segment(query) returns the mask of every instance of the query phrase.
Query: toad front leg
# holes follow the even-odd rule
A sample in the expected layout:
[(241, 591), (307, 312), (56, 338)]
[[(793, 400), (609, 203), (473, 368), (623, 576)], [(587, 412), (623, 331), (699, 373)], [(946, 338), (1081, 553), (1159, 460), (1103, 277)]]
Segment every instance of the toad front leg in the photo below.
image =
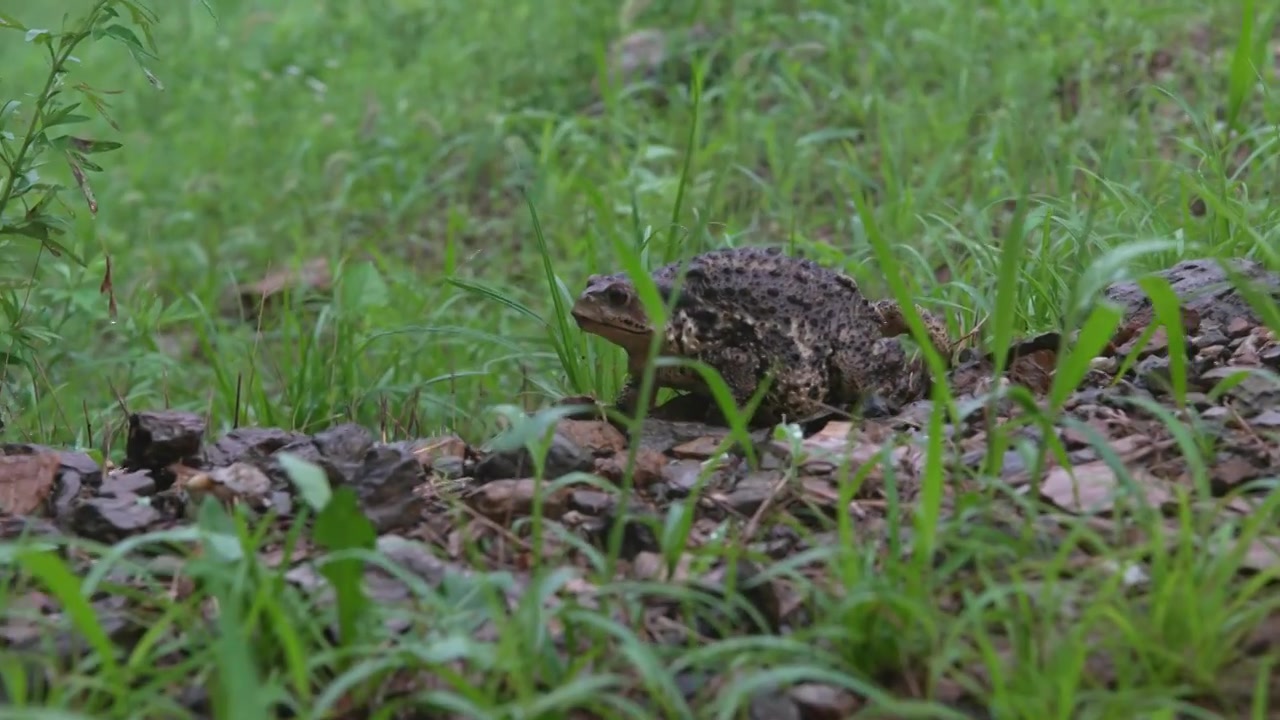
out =
[[(619, 392), (614, 402), (614, 408), (629, 416), (634, 414), (639, 404), (642, 376), (630, 372), (623, 387)], [(647, 406), (652, 411), (659, 388), (656, 381), (649, 390)]]

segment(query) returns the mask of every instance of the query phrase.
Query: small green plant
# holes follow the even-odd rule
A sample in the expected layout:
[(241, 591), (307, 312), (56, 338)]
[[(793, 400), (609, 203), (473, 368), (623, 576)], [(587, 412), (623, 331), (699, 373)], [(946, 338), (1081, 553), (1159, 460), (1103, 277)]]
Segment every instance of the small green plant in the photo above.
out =
[[(0, 160), (6, 172), (0, 184), (0, 248), (9, 249), (23, 238), (38, 241), (35, 264), (45, 250), (59, 258), (66, 257), (84, 268), (86, 260), (63, 241), (76, 213), (61, 195), (68, 187), (54, 177), (57, 163), (64, 162), (91, 214), (97, 215), (98, 203), (87, 173), (104, 169), (90, 156), (121, 148), (121, 142), (82, 137), (66, 131), (68, 126), (85, 123), (93, 119), (81, 111), (89, 106), (116, 131), (120, 128), (107, 111), (105, 95), (117, 92), (97, 89), (82, 81), (71, 82), (71, 71), (81, 60), (73, 53), (87, 41), (110, 39), (123, 43), (153, 86), (161, 89), (161, 84), (144, 62), (157, 56), (152, 30), (158, 16), (135, 0), (96, 0), (85, 14), (59, 31), (29, 27), (12, 15), (0, 13), (0, 29), (23, 33), (26, 42), (47, 55), (48, 69), (40, 89), (22, 99), (9, 97), (0, 106)], [(26, 311), (36, 276), (34, 263), (28, 272), (0, 277), (0, 307), (4, 315), (4, 325), (0, 332), (6, 367), (12, 360), (30, 366), (25, 355), (38, 340), (52, 338), (53, 330), (30, 326)], [(116, 312), (109, 256), (100, 289), (107, 295), (113, 320)], [(130, 26), (140, 29), (142, 39)]]

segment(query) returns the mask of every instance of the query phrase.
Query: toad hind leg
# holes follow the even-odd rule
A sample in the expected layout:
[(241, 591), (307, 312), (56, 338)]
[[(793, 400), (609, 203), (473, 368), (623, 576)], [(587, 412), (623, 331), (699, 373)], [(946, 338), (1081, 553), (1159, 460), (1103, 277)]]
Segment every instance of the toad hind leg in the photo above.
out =
[[(904, 316), (900, 305), (891, 298), (872, 302), (873, 308), (879, 319), (882, 335), (887, 338), (911, 334), (910, 327)], [(924, 324), (929, 339), (935, 350), (950, 362), (953, 346), (946, 324), (942, 319), (917, 304), (915, 308)]]
[(875, 339), (869, 346), (846, 347), (836, 350), (831, 358), (832, 374), (835, 381), (833, 397), (843, 405), (852, 406), (858, 410), (875, 409), (887, 404), (885, 411), (895, 412), (904, 404), (923, 397), (929, 390), (930, 375), (926, 364), (910, 358), (896, 337)]

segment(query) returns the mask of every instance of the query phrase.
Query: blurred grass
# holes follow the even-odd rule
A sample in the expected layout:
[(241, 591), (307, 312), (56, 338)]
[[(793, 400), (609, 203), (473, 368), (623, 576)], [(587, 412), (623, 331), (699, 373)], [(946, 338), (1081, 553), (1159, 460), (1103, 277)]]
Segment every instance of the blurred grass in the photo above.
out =
[[(555, 273), (571, 296), (590, 273), (619, 267), (612, 243), (652, 231), (659, 244), (652, 263), (721, 243), (791, 243), (825, 260), (845, 264), (874, 293), (888, 293), (883, 273), (893, 272), (962, 330), (991, 313), (1008, 202), (1030, 192), (1027, 245), (1012, 306), (1018, 331), (1058, 325), (1078, 278), (1102, 252), (1134, 240), (1166, 239), (1175, 247), (1105, 269), (1105, 280), (1193, 253), (1252, 254), (1274, 240), (1274, 97), (1247, 93), (1238, 116), (1258, 151), (1248, 164), (1249, 187), (1227, 175), (1234, 142), (1212, 120), (1240, 90), (1229, 29), (1241, 27), (1233, 4), (1049, 2), (1034, 5), (870, 2), (648, 4), (636, 24), (677, 29), (697, 20), (721, 34), (716, 47), (733, 65), (705, 90), (696, 142), (685, 156), (693, 108), (679, 98), (663, 109), (611, 94), (601, 115), (585, 116), (607, 44), (621, 34), (618, 5), (386, 0), (367, 4), (225, 1), (208, 10), (194, 1), (162, 9), (155, 72), (165, 89), (156, 92), (122, 49), (110, 42), (88, 45), (74, 74), (96, 87), (122, 91), (110, 99), (121, 134), (97, 122), (96, 135), (125, 142), (93, 180), (102, 210), (94, 220), (79, 206), (74, 241), (92, 263), (86, 271), (43, 257), (26, 320), (56, 333), (35, 353), (36, 373), (7, 372), (3, 392), (13, 431), (44, 441), (103, 445), (121, 424), (117, 392), (130, 409), (170, 404), (212, 411), (216, 428), (230, 426), (237, 382), (246, 401), (239, 421), (315, 428), (346, 416), (365, 422), (414, 418), (419, 429), (448, 426), (475, 437), (485, 432), (484, 406), (517, 400), (532, 406), (565, 392), (614, 392), (622, 370), (617, 351), (604, 347), (573, 388), (541, 322), (445, 281), (479, 282), (557, 326), (523, 192), (538, 211)], [(362, 274), (346, 298), (269, 315), (262, 328), (217, 313), (230, 287), (319, 256)], [(40, 56), (16, 32), (0, 44), (4, 95), (30, 92), (41, 78)], [(860, 194), (900, 264), (890, 269), (877, 262), (852, 199)], [(98, 293), (104, 250), (111, 253), (121, 319), (112, 325)], [(26, 24), (53, 23), (81, 3), (58, 0), (19, 13)], [(1067, 118), (1054, 96), (1064, 76), (1079, 77), (1079, 111)], [(1153, 79), (1132, 53), (1169, 52), (1175, 73)], [(668, 225), (686, 160), (690, 179), (674, 229)], [(21, 274), (35, 258), (12, 246), (7, 259)], [(1197, 33), (1218, 37), (1219, 59), (1197, 47)], [(1208, 214), (1198, 219), (1187, 212), (1192, 195), (1207, 196)], [(1269, 39), (1273, 18), (1262, 16), (1254, 36)], [(575, 334), (566, 347), (582, 355), (587, 344)], [(939, 267), (949, 268), (950, 282), (931, 280)]]

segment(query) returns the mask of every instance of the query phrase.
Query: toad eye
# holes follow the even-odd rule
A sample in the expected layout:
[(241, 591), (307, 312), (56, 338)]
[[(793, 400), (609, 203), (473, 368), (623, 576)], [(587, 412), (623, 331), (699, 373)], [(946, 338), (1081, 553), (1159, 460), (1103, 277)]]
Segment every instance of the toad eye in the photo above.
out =
[(606, 292), (606, 300), (612, 305), (618, 306), (627, 304), (629, 300), (629, 294), (624, 289), (617, 287), (610, 287)]

